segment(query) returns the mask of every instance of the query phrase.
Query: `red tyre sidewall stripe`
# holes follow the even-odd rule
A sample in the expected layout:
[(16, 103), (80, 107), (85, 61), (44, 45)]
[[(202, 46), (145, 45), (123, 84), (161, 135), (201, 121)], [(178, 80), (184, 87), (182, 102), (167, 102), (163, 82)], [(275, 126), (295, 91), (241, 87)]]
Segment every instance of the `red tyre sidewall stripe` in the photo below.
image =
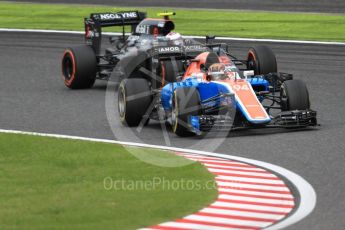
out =
[[(65, 74), (62, 74), (65, 84), (68, 86), (70, 86), (73, 81), (75, 77), (76, 68), (76, 64), (74, 55), (72, 51), (68, 49), (69, 50), (65, 50), (63, 57), (63, 58), (67, 55), (69, 55), (71, 59), (73, 67), (73, 69), (70, 79), (67, 80), (64, 75)], [(62, 64), (62, 73), (63, 73), (64, 70), (63, 69), (64, 68)]]
[(164, 87), (165, 84), (166, 72), (165, 66), (163, 61), (161, 61), (161, 74), (162, 80), (161, 87)]
[(250, 50), (248, 54), (247, 60), (249, 60), (249, 57), (252, 56), (254, 60), (254, 61), (258, 61), (257, 60), (256, 56), (254, 52)]

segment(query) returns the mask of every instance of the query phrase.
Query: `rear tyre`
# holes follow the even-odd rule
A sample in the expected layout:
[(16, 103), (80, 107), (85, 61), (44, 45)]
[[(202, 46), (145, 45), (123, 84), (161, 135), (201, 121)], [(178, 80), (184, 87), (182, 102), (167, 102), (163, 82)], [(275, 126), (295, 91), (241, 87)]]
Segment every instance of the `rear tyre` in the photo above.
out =
[(270, 73), (276, 73), (277, 71), (277, 64), (275, 55), (271, 49), (269, 47), (265, 46), (256, 46), (249, 49), (247, 60), (247, 69), (250, 70), (254, 70), (255, 75), (262, 75)]
[(174, 133), (179, 136), (184, 137), (189, 136), (193, 136), (196, 134), (190, 130), (189, 121), (190, 116), (195, 116), (200, 115), (200, 99), (199, 94), (196, 88), (177, 88), (174, 93), (173, 105), (172, 112), (172, 128)]
[(79, 46), (66, 49), (63, 56), (62, 61), (62, 72), (65, 85), (69, 88), (74, 89), (78, 89), (91, 88), (95, 82), (97, 69), (97, 63), (96, 56), (92, 48), (89, 46), (83, 45), (85, 46)]
[(150, 105), (152, 101), (152, 97), (149, 84), (146, 79), (140, 79), (132, 78), (130, 79), (125, 79), (121, 81), (118, 91), (118, 108), (120, 119), (123, 124), (131, 127), (139, 125), (144, 116), (146, 111)]
[(184, 71), (184, 66), (182, 62), (182, 61), (177, 60), (173, 61), (174, 60), (170, 60), (166, 61), (161, 61), (161, 63), (158, 69), (158, 72), (161, 78), (161, 81), (163, 82), (159, 82), (158, 85), (162, 85), (163, 86), (167, 84), (168, 83), (170, 83), (178, 81), (177, 76)]
[(297, 110), (306, 110), (310, 108), (309, 94), (306, 85), (303, 81), (297, 79), (295, 80), (288, 80), (284, 82), (283, 83), (280, 90), (281, 103), (282, 111)]

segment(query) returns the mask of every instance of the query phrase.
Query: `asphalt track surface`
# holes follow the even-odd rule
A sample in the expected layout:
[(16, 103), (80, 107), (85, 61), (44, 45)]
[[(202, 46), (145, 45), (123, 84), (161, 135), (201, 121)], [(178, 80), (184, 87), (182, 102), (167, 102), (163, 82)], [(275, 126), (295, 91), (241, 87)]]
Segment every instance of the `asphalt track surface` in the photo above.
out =
[[(98, 4), (132, 7), (165, 7), (169, 9), (176, 7), (189, 8), (221, 9), (259, 10), (268, 11), (289, 11), (312, 12), (337, 13), (345, 13), (345, 1), (341, 0), (269, 0), (168, 0), (170, 1), (162, 0), (87, 0), (74, 0), (73, 4)], [(13, 0), (20, 2), (30, 2), (53, 3), (73, 3), (68, 0)]]
[[(345, 63), (345, 46), (328, 46), (285, 44), (270, 44), (277, 56), (280, 71), (293, 73), (296, 78), (303, 79), (308, 85), (313, 109), (317, 110), (319, 122), (323, 125), (319, 128), (299, 131), (273, 130), (254, 130), (231, 132), (214, 151), (216, 152), (250, 158), (279, 165), (295, 172), (310, 182), (316, 191), (318, 198), (316, 208), (311, 215), (288, 229), (343, 229), (345, 225), (343, 215), (345, 211), (345, 169), (344, 165), (345, 155), (345, 123), (344, 119), (345, 79), (344, 69)], [(60, 72), (60, 59), (66, 46), (80, 44), (84, 38), (80, 35), (47, 34), (0, 32), (0, 128), (101, 138), (114, 139), (106, 114), (105, 98), (107, 82), (98, 81), (93, 89), (72, 91), (66, 88), (63, 84)], [(138, 136), (144, 143), (166, 145), (159, 124), (152, 123), (143, 130)], [(212, 143), (212, 137), (201, 140), (194, 138), (179, 138), (170, 134), (171, 145), (178, 147), (189, 147), (198, 141), (202, 143)], [(239, 57), (244, 57), (249, 47), (256, 44), (245, 42), (232, 42), (232, 52)], [(124, 132), (129, 129), (116, 123), (115, 134)], [(207, 152), (211, 146), (201, 146), (196, 147)], [(130, 137), (120, 141), (138, 141)], [(110, 86), (108, 92), (113, 92)], [(117, 120), (115, 116), (111, 119)]]

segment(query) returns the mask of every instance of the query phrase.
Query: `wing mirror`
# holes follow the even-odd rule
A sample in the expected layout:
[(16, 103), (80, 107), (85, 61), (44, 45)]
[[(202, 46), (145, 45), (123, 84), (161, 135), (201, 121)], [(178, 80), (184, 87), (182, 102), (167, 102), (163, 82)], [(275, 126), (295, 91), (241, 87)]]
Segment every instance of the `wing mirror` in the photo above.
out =
[(248, 71), (243, 71), (243, 74), (246, 80), (248, 77), (251, 77), (255, 75), (254, 72), (254, 70), (246, 70)]

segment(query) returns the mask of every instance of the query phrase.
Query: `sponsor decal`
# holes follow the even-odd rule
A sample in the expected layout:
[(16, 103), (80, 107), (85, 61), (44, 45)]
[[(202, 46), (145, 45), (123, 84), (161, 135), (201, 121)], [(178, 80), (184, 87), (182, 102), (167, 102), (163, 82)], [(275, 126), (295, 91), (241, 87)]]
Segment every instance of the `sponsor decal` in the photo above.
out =
[(241, 91), (242, 90), (246, 91), (250, 89), (249, 88), (248, 85), (233, 85), (233, 89), (236, 91)]
[(124, 12), (126, 13), (121, 13), (124, 18), (137, 18), (138, 17), (136, 12)]
[(155, 48), (155, 51), (159, 53), (168, 53), (181, 52), (181, 48), (178, 46), (170, 46), (168, 47), (159, 47)]
[(116, 19), (120, 18), (118, 15), (114, 14), (100, 14), (99, 17), (101, 20), (105, 20)]
[(140, 39), (140, 36), (134, 35), (130, 35), (128, 38), (129, 41), (135, 41)]
[(185, 46), (185, 50), (186, 52), (201, 51), (207, 51), (207, 48), (201, 45), (187, 45), (189, 46)]
[(137, 12), (126, 12), (122, 13), (108, 13), (98, 14), (94, 14), (94, 18), (101, 20), (118, 20), (123, 18), (126, 19), (133, 19), (138, 17)]
[(149, 28), (151, 28), (147, 25), (140, 25), (136, 27), (136, 33), (143, 34), (149, 34)]

